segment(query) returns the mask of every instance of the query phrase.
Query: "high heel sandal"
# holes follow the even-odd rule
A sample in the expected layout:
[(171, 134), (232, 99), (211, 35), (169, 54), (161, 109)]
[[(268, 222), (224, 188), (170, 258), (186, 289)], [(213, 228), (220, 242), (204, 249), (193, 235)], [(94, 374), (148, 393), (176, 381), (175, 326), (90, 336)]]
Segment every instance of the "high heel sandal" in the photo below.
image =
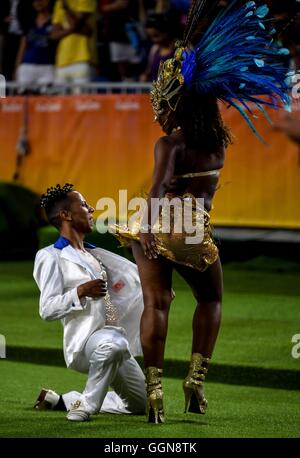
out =
[(149, 423), (156, 423), (156, 424), (165, 422), (164, 416), (163, 401), (163, 394), (161, 382), (162, 370), (155, 367), (148, 367), (145, 371), (147, 390), (147, 401), (146, 416)]
[(183, 389), (185, 397), (185, 414), (187, 411), (194, 413), (205, 414), (207, 409), (208, 403), (204, 395), (203, 387), (203, 383), (205, 379), (208, 369), (207, 367), (203, 367), (203, 363), (208, 364), (211, 358), (205, 358), (199, 353), (193, 353), (191, 359), (190, 365), (189, 372), (187, 376), (183, 382)]

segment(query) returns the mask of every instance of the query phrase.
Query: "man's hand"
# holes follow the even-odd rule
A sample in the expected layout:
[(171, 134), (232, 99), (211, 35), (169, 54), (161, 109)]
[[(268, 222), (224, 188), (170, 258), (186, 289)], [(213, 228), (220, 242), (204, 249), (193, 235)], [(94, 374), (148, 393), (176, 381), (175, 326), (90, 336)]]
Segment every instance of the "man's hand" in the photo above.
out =
[(300, 118), (294, 115), (295, 114), (290, 114), (288, 115), (287, 115), (280, 121), (274, 125), (274, 129), (278, 131), (284, 132), (286, 134), (294, 141), (300, 145)]
[(107, 284), (104, 280), (98, 279), (94, 280), (92, 280), (81, 285), (77, 287), (77, 293), (79, 298), (85, 297), (86, 296), (94, 298), (92, 299), (97, 299), (105, 296), (107, 292)]

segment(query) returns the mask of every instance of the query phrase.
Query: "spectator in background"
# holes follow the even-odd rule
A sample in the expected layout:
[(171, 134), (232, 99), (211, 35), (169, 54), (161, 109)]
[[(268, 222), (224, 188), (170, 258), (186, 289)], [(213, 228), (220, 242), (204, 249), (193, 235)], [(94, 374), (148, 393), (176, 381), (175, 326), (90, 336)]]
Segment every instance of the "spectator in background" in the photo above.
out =
[[(2, 62), (1, 73), (3, 73), (8, 81), (12, 80), (15, 72), (16, 57), (19, 50), (22, 35), (25, 35), (34, 22), (36, 13), (30, 0), (0, 0), (0, 34), (2, 34)], [(55, 0), (50, 0), (51, 7)]]
[(174, 28), (166, 14), (160, 14), (154, 13), (148, 17), (145, 27), (146, 27), (146, 31), (150, 39), (153, 44), (150, 50), (146, 70), (141, 76), (141, 81), (153, 81), (157, 78), (160, 62), (165, 61), (173, 56), (175, 48)]
[(109, 44), (110, 60), (116, 66), (117, 72), (117, 79), (125, 81), (131, 78), (131, 65), (140, 64), (140, 57), (131, 43), (126, 29), (131, 20), (134, 13), (132, 10), (135, 2), (128, 0), (100, 0), (100, 10), (103, 17), (104, 34), (106, 39)]
[(179, 20), (183, 27), (186, 24), (188, 12), (191, 4), (191, 0), (170, 0), (170, 9), (178, 13)]
[(81, 84), (87, 83), (92, 79), (97, 63), (96, 34), (96, 0), (57, 0), (55, 5), (52, 22), (53, 26), (51, 37), (59, 42), (56, 55), (56, 75), (55, 80), (57, 84), (62, 84), (70, 82)]
[(6, 19), (9, 15), (9, 10), (10, 4), (9, 0), (2, 0), (0, 3), (0, 73), (2, 74), (3, 49), (4, 41), (4, 34), (6, 33), (7, 29), (7, 24)]
[(52, 26), (51, 23), (50, 0), (31, 0), (36, 14), (35, 19), (27, 34), (23, 35), (21, 41), (16, 63), (16, 78), (19, 83), (27, 85), (37, 83), (42, 83), (49, 84), (54, 82), (55, 43), (50, 38), (50, 34)]
[(3, 36), (3, 48), (2, 71), (7, 81), (12, 81), (15, 67), (16, 56), (19, 48), (22, 32), (21, 25), (18, 16), (18, 10), (19, 0), (1, 0), (1, 13)]
[(170, 8), (170, 1), (168, 0), (156, 0), (155, 11), (158, 14), (162, 14), (168, 12)]

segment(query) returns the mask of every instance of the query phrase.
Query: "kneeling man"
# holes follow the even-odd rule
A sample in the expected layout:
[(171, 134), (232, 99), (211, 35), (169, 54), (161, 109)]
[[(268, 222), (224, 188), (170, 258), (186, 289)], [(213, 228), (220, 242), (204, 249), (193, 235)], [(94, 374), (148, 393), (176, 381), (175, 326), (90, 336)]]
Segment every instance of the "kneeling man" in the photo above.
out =
[[(73, 189), (73, 185), (68, 184), (48, 189), (41, 199), (41, 204), (45, 209), (49, 222), (59, 230), (60, 236), (55, 244), (42, 249), (37, 253), (34, 266), (34, 278), (41, 292), (39, 309), (41, 318), (48, 320), (61, 320), (64, 328), (64, 355), (67, 367), (89, 374), (83, 393), (73, 392), (65, 394), (61, 397), (51, 390), (42, 390), (36, 406), (47, 405), (51, 408), (55, 407), (68, 409), (67, 420), (82, 421), (88, 420), (90, 415), (100, 412), (141, 414), (145, 412), (146, 398), (145, 385), (143, 372), (133, 356), (141, 353), (139, 330), (140, 319), (143, 309), (142, 291), (136, 266), (124, 258), (83, 241), (85, 235), (92, 231), (94, 209), (87, 203), (82, 195)], [(108, 391), (110, 386), (115, 391)]]

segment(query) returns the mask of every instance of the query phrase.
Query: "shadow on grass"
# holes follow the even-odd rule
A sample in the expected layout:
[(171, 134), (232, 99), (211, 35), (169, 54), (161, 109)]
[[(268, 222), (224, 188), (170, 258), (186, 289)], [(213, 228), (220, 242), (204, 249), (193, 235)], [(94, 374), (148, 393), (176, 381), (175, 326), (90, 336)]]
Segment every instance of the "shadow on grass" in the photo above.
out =
[[(272, 369), (248, 366), (235, 366), (223, 364), (212, 364), (208, 376), (208, 381), (218, 383), (279, 389), (292, 390), (300, 390), (300, 371), (281, 369)], [(7, 349), (7, 361), (11, 361), (52, 366), (65, 367), (62, 351), (55, 349), (46, 349), (25, 347), (9, 346)], [(186, 375), (188, 362), (184, 361), (167, 359), (165, 362), (164, 377), (183, 379)], [(142, 358), (137, 358), (138, 362), (142, 367)]]

